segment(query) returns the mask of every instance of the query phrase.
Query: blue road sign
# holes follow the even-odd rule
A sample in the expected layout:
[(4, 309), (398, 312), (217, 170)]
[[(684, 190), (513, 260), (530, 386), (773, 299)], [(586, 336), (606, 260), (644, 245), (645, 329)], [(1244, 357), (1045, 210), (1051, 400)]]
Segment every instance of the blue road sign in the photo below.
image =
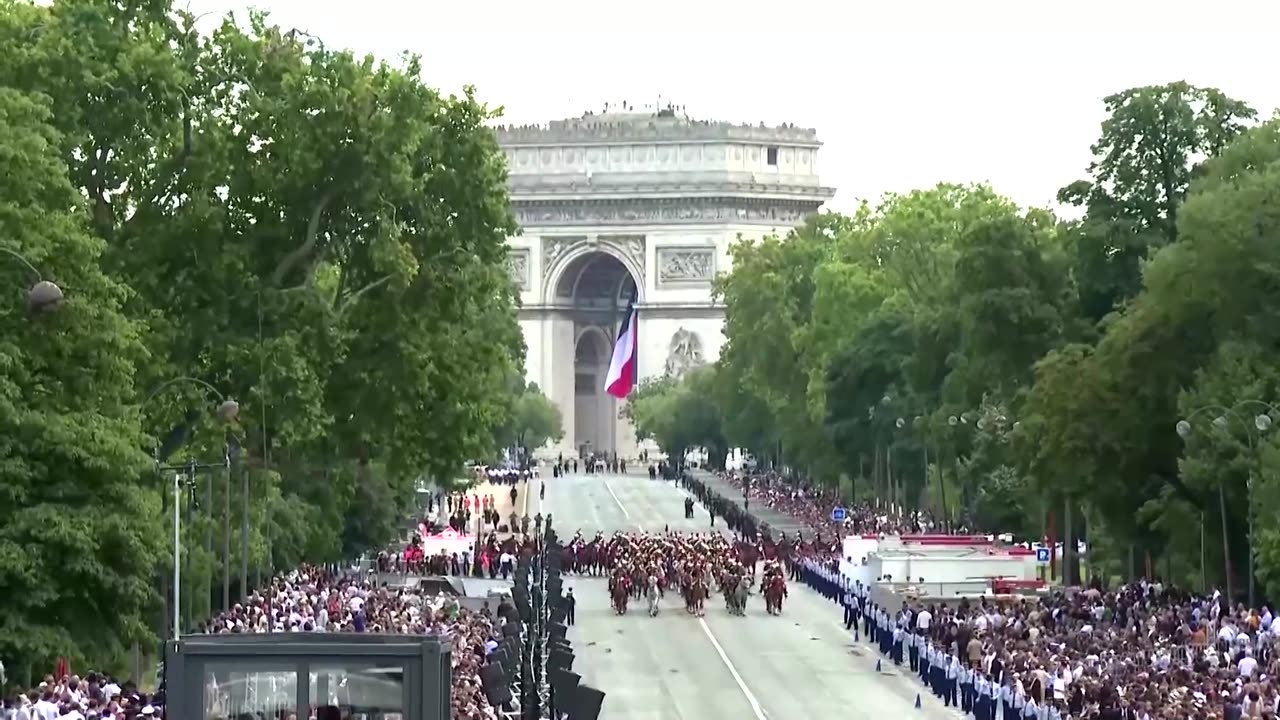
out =
[(832, 511), (831, 516), (832, 522), (844, 522), (846, 518), (846, 510), (842, 507), (836, 507)]
[(1050, 549), (1041, 547), (1036, 549), (1036, 559), (1038, 563), (1044, 564), (1050, 561)]

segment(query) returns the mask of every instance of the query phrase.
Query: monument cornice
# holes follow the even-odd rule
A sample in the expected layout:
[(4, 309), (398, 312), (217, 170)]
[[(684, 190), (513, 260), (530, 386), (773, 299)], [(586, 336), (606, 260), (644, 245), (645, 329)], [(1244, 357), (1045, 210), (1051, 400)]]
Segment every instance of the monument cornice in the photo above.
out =
[(780, 146), (786, 148), (820, 149), (824, 142), (787, 136), (779, 137), (768, 136), (756, 137), (729, 137), (712, 135), (688, 137), (599, 138), (586, 135), (554, 134), (548, 133), (544, 139), (532, 135), (529, 139), (511, 140), (499, 135), (499, 146), (503, 149), (541, 149), (600, 147), (614, 147), (634, 145), (650, 145), (654, 146), (731, 143), (749, 146)]
[(673, 122), (652, 121), (608, 123), (572, 121), (555, 121), (547, 126), (501, 126), (494, 129), (501, 147), (524, 147), (604, 145), (647, 143), (732, 142), (787, 145), (793, 147), (819, 148), (822, 144), (815, 129), (790, 126), (768, 127), (718, 122)]
[[(635, 305), (636, 312), (642, 317), (652, 315), (663, 317), (721, 317), (728, 307), (723, 302), (665, 302), (659, 301), (642, 303)], [(532, 320), (559, 315), (567, 317), (584, 314), (584, 309), (567, 302), (555, 303), (531, 303), (522, 305), (517, 312), (519, 318)], [(620, 315), (622, 308), (615, 309), (593, 309), (585, 311), (587, 314), (605, 316)]]
[(641, 197), (598, 199), (567, 198), (550, 200), (536, 200), (512, 199), (511, 205), (518, 224), (524, 228), (573, 226), (679, 224), (759, 224), (775, 226), (782, 224), (799, 224), (818, 211), (824, 200), (820, 198), (781, 198), (728, 196), (680, 197), (650, 198)]
[(544, 183), (528, 181), (524, 175), (511, 183), (509, 190), (513, 201), (525, 202), (558, 198), (572, 198), (576, 201), (605, 200), (613, 198), (627, 199), (676, 197), (680, 198), (738, 196), (755, 198), (813, 200), (826, 201), (834, 197), (835, 189), (825, 186), (802, 184), (769, 184), (746, 182), (682, 182), (678, 179), (646, 182), (613, 183), (593, 185), (585, 175), (581, 182), (566, 182), (560, 178)]

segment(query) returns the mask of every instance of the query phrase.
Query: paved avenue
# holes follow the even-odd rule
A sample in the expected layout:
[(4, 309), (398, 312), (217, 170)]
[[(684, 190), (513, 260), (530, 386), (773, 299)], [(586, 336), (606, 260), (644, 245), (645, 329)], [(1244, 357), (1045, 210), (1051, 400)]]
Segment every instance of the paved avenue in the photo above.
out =
[[(753, 596), (746, 618), (729, 617), (718, 594), (711, 599), (704, 619), (687, 616), (678, 597), (668, 595), (659, 618), (649, 618), (639, 603), (634, 603), (626, 616), (616, 616), (609, 607), (603, 579), (568, 576), (566, 582), (577, 598), (577, 623), (569, 632), (578, 657), (574, 669), (590, 684), (608, 693), (601, 717), (605, 720), (808, 720), (833, 716), (848, 720), (910, 719), (939, 720), (961, 717), (946, 710), (925, 692), (921, 711), (913, 707), (920, 686), (887, 665), (883, 674), (875, 673), (876, 652), (871, 647), (855, 643), (840, 622), (840, 609), (798, 583), (791, 583), (783, 617), (768, 617), (761, 599)], [(709, 530), (709, 516), (699, 507), (693, 520), (683, 518), (683, 492), (672, 484), (638, 475), (573, 475), (546, 479), (546, 499), (539, 502), (537, 480), (530, 484), (529, 515), (551, 512), (558, 532), (567, 541), (579, 528), (588, 539), (596, 531)]]

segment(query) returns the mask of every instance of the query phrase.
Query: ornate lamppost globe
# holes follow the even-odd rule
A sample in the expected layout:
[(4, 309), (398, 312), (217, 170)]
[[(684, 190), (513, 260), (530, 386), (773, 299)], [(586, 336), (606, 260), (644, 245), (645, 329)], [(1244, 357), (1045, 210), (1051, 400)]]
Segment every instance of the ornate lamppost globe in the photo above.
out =
[(1227, 429), (1228, 425), (1228, 419), (1224, 416), (1219, 416), (1214, 419), (1212, 423), (1215, 428), (1221, 431)]
[(955, 415), (949, 416), (947, 421), (950, 426), (957, 426), (959, 422), (959, 418)]
[(1012, 426), (1012, 431), (1016, 432), (1020, 430), (1021, 425), (1020, 421), (1015, 421)]
[(44, 313), (53, 311), (60, 307), (65, 297), (63, 290), (56, 284), (50, 281), (40, 280), (28, 291), (28, 301), (30, 310), (35, 313)]
[(902, 418), (898, 418), (895, 422), (895, 426), (900, 429), (905, 426), (905, 420)]
[(1185, 420), (1179, 420), (1175, 426), (1175, 430), (1180, 437), (1186, 438), (1190, 436), (1192, 429), (1191, 424)]
[(1258, 431), (1263, 432), (1268, 431), (1272, 424), (1272, 420), (1270, 416), (1266, 414), (1260, 414), (1255, 417), (1254, 424)]
[(227, 399), (221, 403), (217, 409), (217, 415), (225, 422), (234, 422), (238, 417), (240, 406), (234, 399)]
[(886, 394), (881, 399), (881, 405), (887, 405), (892, 402), (892, 398)]

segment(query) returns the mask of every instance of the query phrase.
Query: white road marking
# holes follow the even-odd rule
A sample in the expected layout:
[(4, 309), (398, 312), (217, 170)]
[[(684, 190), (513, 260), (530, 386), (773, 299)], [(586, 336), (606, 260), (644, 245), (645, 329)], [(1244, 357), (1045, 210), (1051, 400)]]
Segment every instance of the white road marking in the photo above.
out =
[(603, 483), (606, 489), (617, 505), (625, 517), (630, 520), (631, 516), (614, 491), (607, 480), (602, 480)]
[(756, 720), (766, 720), (765, 712), (757, 699), (747, 685), (708, 626), (704, 619), (699, 618), (698, 623), (749, 704)]

